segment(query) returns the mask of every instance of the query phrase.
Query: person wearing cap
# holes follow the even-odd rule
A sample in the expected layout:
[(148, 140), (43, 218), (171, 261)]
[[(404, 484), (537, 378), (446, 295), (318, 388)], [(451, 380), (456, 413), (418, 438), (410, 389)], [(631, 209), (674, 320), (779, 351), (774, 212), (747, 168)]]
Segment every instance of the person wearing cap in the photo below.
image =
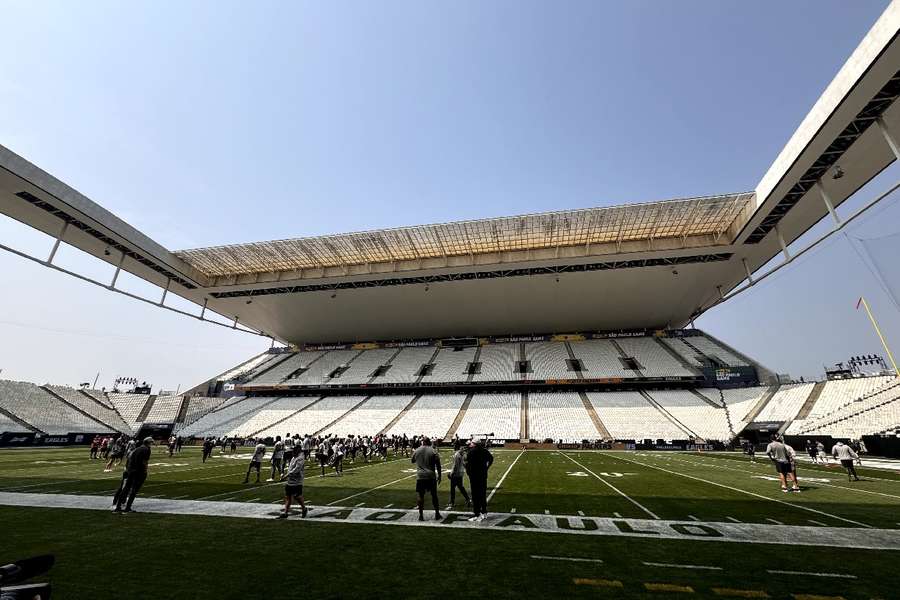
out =
[(437, 487), (441, 479), (441, 465), (439, 453), (433, 448), (430, 438), (424, 437), (422, 446), (416, 449), (411, 458), (411, 462), (416, 465), (416, 482), (417, 504), (419, 512), (419, 521), (424, 521), (424, 497), (426, 492), (430, 493), (436, 520), (440, 520), (439, 503), (437, 492)]
[(152, 437), (148, 437), (143, 440), (142, 445), (136, 448), (128, 457), (125, 470), (125, 475), (121, 485), (114, 498), (115, 504), (115, 512), (123, 512), (122, 502), (125, 501), (124, 513), (133, 513), (132, 506), (136, 496), (147, 477), (149, 461), (151, 454), (150, 446), (154, 443)]
[(449, 476), (450, 486), (450, 501), (447, 510), (452, 510), (455, 503), (455, 492), (458, 487), (468, 508), (471, 504), (470, 498), (464, 486), (465, 464), (466, 448), (458, 440), (455, 444), (456, 450), (453, 456), (453, 464), (451, 472)]
[(483, 521), (487, 514), (487, 483), (488, 471), (493, 462), (493, 456), (486, 448), (482, 438), (470, 442), (466, 460), (466, 471), (469, 477), (472, 496), (473, 516), (469, 521)]

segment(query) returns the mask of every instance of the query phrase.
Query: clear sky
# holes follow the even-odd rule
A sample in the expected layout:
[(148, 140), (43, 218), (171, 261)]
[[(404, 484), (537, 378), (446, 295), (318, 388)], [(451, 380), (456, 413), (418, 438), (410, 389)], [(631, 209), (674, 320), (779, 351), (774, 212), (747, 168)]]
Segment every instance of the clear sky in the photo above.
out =
[[(887, 4), (883, 1), (735, 2), (530, 2), (526, 1), (392, 2), (41, 2), (0, 0), (5, 25), (0, 45), (0, 141), (172, 249), (739, 191), (752, 190), (794, 130)], [(0, 254), (0, 378), (72, 384), (94, 379), (108, 386), (116, 375), (139, 377), (166, 388), (189, 387), (268, 347), (267, 341), (200, 323), (115, 295), (5, 253)], [(889, 335), (900, 345), (900, 316), (843, 236), (801, 262), (703, 318), (697, 324), (780, 372), (809, 377), (852, 354), (881, 352), (877, 339), (853, 305), (861, 292), (869, 296)], [(861, 238), (898, 232), (900, 212), (893, 204), (849, 232)], [(0, 239), (13, 246), (48, 251), (49, 241), (0, 216)], [(897, 179), (893, 167), (859, 195), (872, 195)], [(68, 248), (60, 260), (94, 270)]]

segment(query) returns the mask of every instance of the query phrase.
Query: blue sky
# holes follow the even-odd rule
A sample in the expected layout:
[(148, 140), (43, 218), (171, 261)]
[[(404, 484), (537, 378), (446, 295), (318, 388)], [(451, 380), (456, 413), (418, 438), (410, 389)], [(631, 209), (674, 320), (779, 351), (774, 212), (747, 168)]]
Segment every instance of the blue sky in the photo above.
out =
[[(885, 7), (885, 2), (455, 2), (240, 3), (236, 2), (0, 2), (8, 26), (0, 41), (0, 141), (172, 249), (717, 193), (752, 189), (820, 94)], [(66, 383), (90, 380), (99, 369), (103, 386), (118, 374), (145, 378), (167, 388), (190, 386), (268, 346), (266, 342), (158, 311), (4, 254), (0, 258), (5, 292), (0, 295), (0, 377)], [(697, 323), (778, 371), (814, 377), (826, 363), (881, 350), (864, 319), (852, 309), (860, 292), (869, 295), (890, 336), (900, 340), (900, 317), (846, 241), (841, 237), (775, 278), (704, 317)], [(888, 205), (880, 218), (868, 219), (850, 233), (862, 237), (895, 233), (898, 211)], [(14, 246), (33, 247), (48, 243), (18, 225), (0, 221), (0, 237)], [(897, 180), (891, 168), (853, 202)], [(75, 253), (60, 258), (81, 264)]]

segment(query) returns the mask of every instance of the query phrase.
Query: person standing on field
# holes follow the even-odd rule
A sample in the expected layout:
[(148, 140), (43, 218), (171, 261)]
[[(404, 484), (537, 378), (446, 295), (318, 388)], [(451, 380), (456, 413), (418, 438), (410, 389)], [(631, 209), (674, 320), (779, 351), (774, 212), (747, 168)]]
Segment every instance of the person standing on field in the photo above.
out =
[(449, 477), (450, 483), (450, 501), (447, 510), (452, 510), (455, 503), (455, 492), (458, 487), (464, 499), (467, 507), (471, 506), (470, 498), (464, 486), (465, 462), (466, 451), (464, 447), (457, 442), (457, 449), (453, 456), (453, 463), (451, 472)]
[(416, 483), (417, 505), (419, 512), (419, 521), (424, 521), (424, 497), (426, 493), (430, 493), (436, 521), (442, 519), (439, 509), (439, 502), (437, 494), (437, 486), (441, 479), (441, 467), (440, 456), (433, 447), (430, 439), (425, 437), (422, 445), (412, 455), (411, 462), (416, 465)]
[(470, 447), (466, 459), (466, 470), (469, 476), (472, 493), (473, 516), (469, 521), (483, 521), (487, 514), (487, 485), (488, 471), (493, 462), (493, 455), (486, 449), (483, 439), (476, 441), (470, 442)]
[(850, 481), (852, 475), (853, 481), (860, 481), (854, 467), (854, 461), (859, 457), (850, 446), (844, 444), (839, 440), (834, 446), (832, 450), (832, 455), (835, 459), (839, 460), (842, 466), (847, 470), (848, 476), (848, 481)]

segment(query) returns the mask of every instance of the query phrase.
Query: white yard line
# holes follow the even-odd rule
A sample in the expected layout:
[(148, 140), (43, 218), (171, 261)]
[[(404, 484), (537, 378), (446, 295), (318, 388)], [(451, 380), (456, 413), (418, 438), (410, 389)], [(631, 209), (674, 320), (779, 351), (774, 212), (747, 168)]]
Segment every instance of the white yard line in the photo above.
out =
[(783, 525), (784, 523), (775, 519), (771, 518), (766, 518), (766, 520), (776, 525)]
[(827, 527), (828, 525), (822, 522), (810, 519), (807, 521), (815, 525), (820, 526)]
[(490, 493), (487, 497), (487, 501), (489, 504), (497, 490), (501, 487), (505, 479), (509, 473), (524, 453), (524, 449), (520, 451), (520, 452), (504, 473), (498, 482), (493, 488)]
[(530, 555), (530, 558), (534, 559), (543, 560), (550, 560), (561, 561), (576, 562), (603, 563), (604, 561), (600, 559), (587, 558), (571, 557), (552, 556), (536, 555)]
[(644, 561), (641, 563), (647, 566), (666, 568), (691, 569), (698, 570), (715, 570), (720, 571), (724, 569), (722, 567), (702, 565), (692, 565), (684, 564), (666, 563), (650, 562)]
[(389, 486), (409, 479), (416, 476), (415, 473), (393, 481), (352, 495), (326, 504), (326, 506), (331, 506), (354, 498)]
[(607, 481), (597, 475), (592, 471), (565, 453), (559, 453), (563, 456), (567, 458), (597, 479), (612, 489), (617, 493), (643, 511), (652, 518), (658, 520), (660, 517), (629, 496)]
[(674, 475), (690, 479), (748, 495), (798, 509), (821, 515), (841, 521), (867, 528), (873, 528), (870, 525), (835, 515), (809, 507), (798, 504), (787, 502), (738, 488), (686, 474), (641, 462), (628, 459), (617, 456), (613, 456), (618, 460), (624, 461), (633, 464), (651, 468)]
[(726, 519), (734, 523), (741, 523), (741, 521), (735, 518), (730, 516), (726, 516)]
[(854, 575), (838, 573), (813, 572), (809, 572), (786, 570), (767, 570), (768, 573), (773, 574), (795, 575), (804, 576), (823, 577), (838, 578), (855, 579), (858, 578)]
[(688, 515), (689, 518), (694, 521), (700, 521), (700, 519), (693, 515)]

